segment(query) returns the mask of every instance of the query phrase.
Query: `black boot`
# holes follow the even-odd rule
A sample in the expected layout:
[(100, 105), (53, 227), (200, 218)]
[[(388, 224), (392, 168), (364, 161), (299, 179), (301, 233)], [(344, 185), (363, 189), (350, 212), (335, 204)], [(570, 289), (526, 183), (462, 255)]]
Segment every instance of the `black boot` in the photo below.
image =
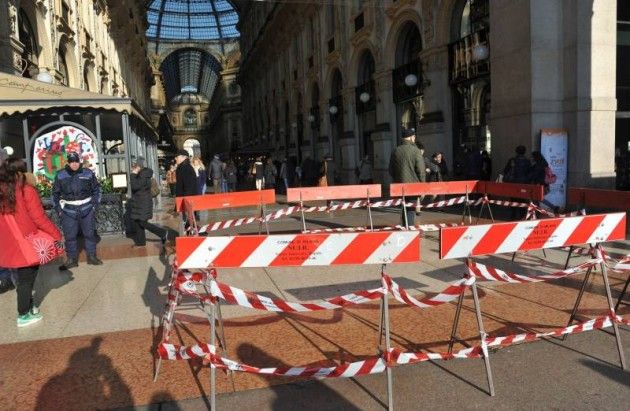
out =
[(71, 268), (79, 267), (78, 266), (78, 259), (76, 258), (68, 258), (65, 263), (60, 266), (59, 265), (59, 270), (65, 271), (63, 270), (68, 270)]
[(87, 263), (90, 265), (102, 265), (103, 263), (102, 261), (95, 256), (88, 256), (87, 259)]

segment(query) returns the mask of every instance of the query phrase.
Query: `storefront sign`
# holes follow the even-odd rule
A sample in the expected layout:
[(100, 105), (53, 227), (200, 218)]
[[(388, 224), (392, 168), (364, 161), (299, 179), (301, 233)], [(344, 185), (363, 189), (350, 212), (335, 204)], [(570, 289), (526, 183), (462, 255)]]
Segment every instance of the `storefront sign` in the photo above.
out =
[(566, 206), (567, 184), (568, 156), (568, 138), (567, 131), (562, 129), (541, 129), (541, 153), (548, 163), (553, 173), (556, 177), (556, 181), (549, 186), (550, 192), (545, 195), (545, 199), (561, 208)]

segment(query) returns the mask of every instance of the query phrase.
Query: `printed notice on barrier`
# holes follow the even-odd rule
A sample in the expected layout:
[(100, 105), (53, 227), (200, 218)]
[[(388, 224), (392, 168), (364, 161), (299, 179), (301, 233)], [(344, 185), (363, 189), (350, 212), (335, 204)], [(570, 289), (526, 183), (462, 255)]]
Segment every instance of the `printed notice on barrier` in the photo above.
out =
[(298, 234), (263, 235), (224, 237), (178, 237), (176, 241), (177, 260), (182, 269), (217, 267), (229, 268), (244, 267), (313, 266), (403, 263), (420, 261), (420, 240), (418, 232), (374, 232), (370, 233)]
[(567, 185), (568, 155), (568, 138), (567, 131), (562, 129), (541, 129), (541, 153), (548, 163), (551, 171), (555, 177), (555, 181), (549, 185), (549, 191), (545, 196), (545, 200), (557, 206), (562, 208), (566, 206)]

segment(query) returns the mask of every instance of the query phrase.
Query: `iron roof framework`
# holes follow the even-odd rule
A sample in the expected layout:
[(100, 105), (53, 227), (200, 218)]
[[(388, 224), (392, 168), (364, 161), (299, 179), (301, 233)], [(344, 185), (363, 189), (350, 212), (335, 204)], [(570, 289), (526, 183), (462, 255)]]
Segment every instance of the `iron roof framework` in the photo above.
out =
[(163, 76), (167, 100), (170, 101), (176, 96), (182, 93), (187, 92), (203, 94), (210, 102), (220, 77), (221, 66), (217, 59), (209, 53), (200, 49), (190, 48), (183, 48), (175, 51), (167, 56), (160, 66)]

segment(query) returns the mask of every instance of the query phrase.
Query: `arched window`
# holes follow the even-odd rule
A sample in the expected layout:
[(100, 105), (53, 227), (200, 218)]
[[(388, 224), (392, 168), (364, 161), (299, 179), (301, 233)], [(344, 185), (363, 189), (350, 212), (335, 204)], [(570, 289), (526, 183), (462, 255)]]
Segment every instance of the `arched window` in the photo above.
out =
[(417, 61), (418, 55), (422, 49), (422, 41), (419, 29), (414, 22), (408, 22), (402, 29), (398, 39), (396, 51), (395, 62), (397, 68), (415, 61)]
[(369, 50), (365, 50), (362, 55), (359, 62), (357, 77), (356, 98), (357, 114), (361, 114), (365, 112), (373, 110), (376, 108), (375, 87), (373, 77), (375, 70), (375, 62), (371, 52)]
[(69, 86), (69, 73), (67, 64), (66, 59), (66, 49), (64, 45), (59, 46), (59, 71), (61, 75), (61, 84), (65, 86)]
[(35, 33), (29, 20), (24, 10), (20, 9), (18, 17), (18, 33), (20, 42), (24, 45), (24, 49), (21, 55), (23, 67), (22, 76), (30, 78), (29, 68), (33, 67), (37, 68), (37, 45)]

